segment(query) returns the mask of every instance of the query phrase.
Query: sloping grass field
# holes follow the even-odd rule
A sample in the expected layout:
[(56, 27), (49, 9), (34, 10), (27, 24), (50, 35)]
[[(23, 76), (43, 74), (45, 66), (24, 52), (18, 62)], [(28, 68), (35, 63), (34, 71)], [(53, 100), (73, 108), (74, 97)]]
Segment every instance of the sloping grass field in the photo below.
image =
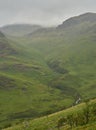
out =
[[(95, 130), (96, 128), (96, 115), (93, 115), (92, 117), (92, 106), (95, 106), (94, 109), (96, 113), (96, 99), (92, 100), (89, 102), (88, 103), (90, 107), (89, 112), (90, 110), (89, 121), (90, 122), (80, 125), (80, 124), (76, 126), (72, 126), (72, 127), (67, 123), (65, 123), (65, 120), (60, 120), (65, 118), (64, 117), (66, 118), (67, 117), (70, 115), (76, 115), (77, 113), (80, 114), (79, 116), (83, 114), (81, 113), (84, 112), (83, 115), (85, 112), (85, 108), (87, 108), (88, 106), (86, 107), (86, 103), (87, 102), (83, 103), (80, 104), (67, 109), (59, 112), (57, 112), (53, 114), (42, 117), (32, 120), (28, 120), (20, 124), (19, 124), (16, 126), (11, 127), (7, 129), (3, 129), (6, 130), (24, 130), (22, 129), (31, 130), (50, 130), (48, 129), (57, 130), (71, 130), (69, 129), (74, 130)], [(82, 116), (81, 117), (81, 121), (83, 121), (83, 120)], [(77, 119), (80, 120), (80, 118)], [(86, 118), (86, 113), (85, 116)], [(60, 122), (61, 121), (61, 124)]]

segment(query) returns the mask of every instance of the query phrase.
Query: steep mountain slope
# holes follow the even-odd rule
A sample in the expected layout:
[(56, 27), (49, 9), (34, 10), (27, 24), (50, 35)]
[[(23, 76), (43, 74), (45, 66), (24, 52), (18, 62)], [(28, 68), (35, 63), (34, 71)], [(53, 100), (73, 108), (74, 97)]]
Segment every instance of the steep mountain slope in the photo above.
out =
[(95, 22), (96, 24), (96, 13), (85, 13), (87, 14), (83, 14), (79, 16), (73, 17), (63, 22), (63, 24), (58, 26), (58, 28), (62, 29), (71, 27), (76, 26), (83, 23), (83, 24), (86, 23), (86, 24), (90, 23), (94, 23)]
[(0, 28), (2, 32), (6, 34), (6, 35), (13, 36), (23, 36), (27, 34), (27, 33), (31, 33), (41, 28), (41, 26), (37, 25), (23, 24), (14, 24), (12, 25), (7, 25)]
[[(56, 88), (63, 90), (66, 94), (66, 91), (70, 92), (72, 88), (75, 91), (71, 94), (77, 93), (77, 97), (81, 95), (85, 97), (95, 96), (96, 88), (95, 89), (96, 82), (95, 77), (96, 79), (96, 71), (94, 71), (96, 66), (96, 50), (95, 52), (96, 46), (96, 33), (95, 29), (96, 27), (96, 23), (95, 18), (96, 20), (96, 14), (91, 13), (87, 13), (74, 18), (70, 21), (70, 19), (66, 21), (62, 24), (62, 29), (60, 26), (56, 29), (45, 32), (47, 33), (40, 32), (40, 35), (35, 33), (35, 35), (33, 32), (32, 36), (29, 36), (28, 39), (30, 38), (29, 46), (33, 48), (38, 49), (43, 54), (48, 66), (55, 72), (59, 74), (60, 74), (58, 78), (53, 80), (49, 84)], [(66, 25), (66, 30), (65, 28), (65, 24), (67, 24), (67, 21), (71, 23), (72, 20), (74, 24), (74, 19), (76, 19), (77, 23), (70, 27)], [(92, 86), (94, 86), (94, 92), (92, 92)], [(88, 22), (88, 24), (85, 23)]]
[[(88, 17), (92, 15), (92, 19), (93, 19), (93, 14), (83, 14), (85, 15), (78, 16), (77, 19), (82, 19), (78, 24), (74, 24), (74, 26), (66, 27), (61, 27), (46, 29), (41, 29), (21, 38), (20, 37), (16, 38), (12, 37), (7, 38), (5, 37), (1, 38), (1, 50), (4, 55), (3, 57), (0, 57), (0, 100), (1, 108), (0, 106), (1, 115), (0, 119), (1, 123), (0, 124), (1, 128), (6, 127), (11, 123), (9, 122), (17, 123), (24, 119), (29, 118), (33, 118), (60, 110), (75, 104), (78, 99), (85, 100), (83, 99), (88, 99), (96, 97), (96, 49), (96, 24), (95, 20), (91, 20), (87, 23), (83, 21), (88, 21), (88, 18), (84, 19), (86, 17)], [(2, 47), (2, 45), (5, 46), (5, 43), (7, 47)], [(61, 26), (66, 23), (63, 23)], [(9, 50), (16, 50), (12, 51)], [(74, 18), (73, 19), (74, 22)]]

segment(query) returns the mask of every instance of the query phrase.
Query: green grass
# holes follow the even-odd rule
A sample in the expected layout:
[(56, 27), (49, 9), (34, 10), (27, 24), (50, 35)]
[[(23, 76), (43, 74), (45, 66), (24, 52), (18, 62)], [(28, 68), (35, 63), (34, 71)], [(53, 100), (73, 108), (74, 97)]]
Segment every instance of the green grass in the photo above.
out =
[[(14, 126), (4, 130), (23, 130), (25, 126), (26, 127), (25, 130), (47, 130), (51, 129), (54, 130), (58, 130), (57, 126), (59, 119), (67, 116), (71, 114), (81, 113), (81, 112), (84, 108), (85, 107), (85, 103), (82, 103), (78, 105), (62, 111), (58, 112), (55, 113), (50, 115), (38, 118), (37, 119), (24, 121), (24, 122), (15, 126), (14, 124)], [(76, 127), (73, 127), (72, 130), (95, 130), (96, 128), (96, 117), (94, 114), (95, 120), (89, 122), (88, 124)], [(62, 130), (70, 130), (70, 126), (66, 124), (66, 125), (63, 126), (59, 129)], [(91, 102), (90, 100), (90, 105), (95, 104), (96, 102), (96, 100), (92, 100)], [(27, 128), (26, 126), (26, 122), (27, 124)]]

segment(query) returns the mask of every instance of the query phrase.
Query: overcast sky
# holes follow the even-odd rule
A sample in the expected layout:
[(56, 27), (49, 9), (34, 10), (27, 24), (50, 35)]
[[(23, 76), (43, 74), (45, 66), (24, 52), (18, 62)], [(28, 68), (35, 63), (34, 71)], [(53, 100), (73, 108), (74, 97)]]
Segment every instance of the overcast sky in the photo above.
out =
[(0, 0), (0, 26), (7, 24), (20, 23), (25, 23), (38, 24), (46, 26), (51, 26), (61, 24), (63, 21), (72, 16), (78, 15), (87, 12), (92, 12), (96, 13), (96, 0)]

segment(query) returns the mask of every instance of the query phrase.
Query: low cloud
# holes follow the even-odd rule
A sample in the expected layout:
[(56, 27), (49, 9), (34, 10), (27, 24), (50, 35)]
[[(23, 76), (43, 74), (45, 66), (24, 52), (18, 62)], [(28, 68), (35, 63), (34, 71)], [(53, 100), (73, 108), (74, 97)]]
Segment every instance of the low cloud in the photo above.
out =
[(0, 0), (0, 25), (10, 24), (15, 23), (25, 23), (40, 24), (45, 26), (49, 26), (56, 25), (61, 23), (66, 19), (72, 16), (81, 14), (87, 12), (96, 12), (96, 0)]

